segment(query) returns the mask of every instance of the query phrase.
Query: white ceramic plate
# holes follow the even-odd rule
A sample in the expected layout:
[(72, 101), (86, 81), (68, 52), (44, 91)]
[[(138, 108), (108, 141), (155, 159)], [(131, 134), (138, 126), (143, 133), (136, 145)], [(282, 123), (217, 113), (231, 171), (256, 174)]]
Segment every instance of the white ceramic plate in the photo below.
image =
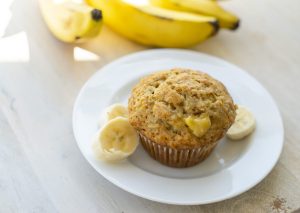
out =
[[(212, 203), (233, 197), (249, 189), (258, 183), (272, 170), (280, 155), (283, 145), (283, 127), (281, 118), (275, 103), (269, 93), (251, 76), (239, 68), (220, 59), (211, 56), (190, 51), (170, 49), (159, 49), (136, 53), (117, 60), (104, 67), (92, 76), (82, 89), (75, 104), (73, 114), (73, 129), (79, 148), (86, 159), (100, 174), (113, 183), (123, 189), (138, 196), (155, 201), (172, 204), (187, 205)], [(140, 145), (136, 151), (129, 159), (118, 163), (106, 163), (95, 159), (91, 148), (92, 138), (98, 128), (97, 121), (102, 110), (113, 103), (120, 102), (126, 104), (132, 87), (138, 82), (140, 78), (158, 70), (169, 69), (175, 67), (190, 68), (204, 71), (223, 82), (228, 89), (236, 103), (244, 105), (251, 109), (257, 119), (257, 127), (254, 133), (243, 141), (233, 142), (224, 138), (209, 157), (203, 162), (193, 167), (182, 169), (170, 168), (160, 164), (148, 156)]]

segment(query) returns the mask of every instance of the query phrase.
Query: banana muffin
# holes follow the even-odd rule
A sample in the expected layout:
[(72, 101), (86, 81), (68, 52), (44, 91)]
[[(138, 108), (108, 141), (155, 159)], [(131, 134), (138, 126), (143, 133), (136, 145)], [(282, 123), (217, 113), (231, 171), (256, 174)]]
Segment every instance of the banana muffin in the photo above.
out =
[(166, 165), (174, 167), (187, 167), (192, 166), (202, 161), (207, 158), (217, 144), (218, 140), (222, 138), (233, 123), (236, 115), (236, 107), (230, 95), (225, 87), (221, 82), (202, 72), (185, 69), (177, 68), (172, 70), (156, 72), (144, 78), (134, 87), (128, 104), (129, 114), (129, 122), (139, 133), (142, 145), (145, 149), (153, 158)]

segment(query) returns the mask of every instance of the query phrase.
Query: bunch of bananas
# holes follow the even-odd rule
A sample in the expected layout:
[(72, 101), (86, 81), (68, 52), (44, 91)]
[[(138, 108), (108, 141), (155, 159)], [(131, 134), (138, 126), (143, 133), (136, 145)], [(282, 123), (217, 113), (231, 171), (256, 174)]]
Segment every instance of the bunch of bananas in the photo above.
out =
[(51, 32), (59, 39), (66, 42), (81, 42), (98, 35), (101, 30), (102, 22), (102, 12), (103, 10), (104, 22), (117, 32), (132, 40), (146, 45), (162, 47), (187, 47), (195, 45), (203, 41), (216, 34), (220, 27), (235, 30), (239, 25), (239, 20), (236, 16), (220, 7), (216, 0), (82, 0), (86, 3), (75, 3), (71, 0), (59, 0), (63, 3), (58, 4), (54, 4), (52, 0), (39, 0), (43, 16)]
[(104, 22), (117, 32), (134, 41), (147, 45), (162, 47), (186, 47), (195, 45), (203, 41), (216, 34), (220, 27), (234, 30), (238, 28), (239, 24), (239, 19), (233, 14), (225, 10), (214, 0), (128, 0), (85, 0), (87, 4), (103, 11)]

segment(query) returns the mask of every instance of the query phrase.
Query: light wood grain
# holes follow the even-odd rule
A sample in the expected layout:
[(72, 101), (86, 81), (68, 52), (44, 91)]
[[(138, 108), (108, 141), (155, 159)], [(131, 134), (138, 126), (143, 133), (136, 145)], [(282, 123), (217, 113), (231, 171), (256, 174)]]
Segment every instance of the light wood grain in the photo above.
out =
[[(278, 104), (283, 118), (285, 129), (285, 146), (279, 162), (271, 173), (259, 184), (247, 192), (235, 198), (214, 204), (198, 206), (179, 206), (156, 203), (132, 195), (118, 188), (103, 178), (88, 165), (77, 148), (71, 128), (71, 116), (73, 104), (77, 94), (84, 83), (96, 70), (116, 58), (146, 48), (125, 39), (106, 28), (98, 38), (79, 46), (98, 55), (100, 60), (91, 62), (74, 61), (73, 54), (74, 45), (63, 44), (52, 37), (41, 19), (36, 0), (14, 0), (11, 7), (12, 17), (4, 35), (7, 37), (21, 31), (26, 33), (28, 41), (30, 58), (29, 62), (0, 62), (0, 195), (0, 212), (165, 212), (286, 212), (291, 212), (300, 208), (300, 127), (299, 123), (300, 117), (299, 85), (300, 73), (300, 44), (299, 40), (300, 26), (300, 2), (296, 0), (259, 0), (243, 1), (235, 0), (224, 2), (224, 6), (236, 12), (242, 18), (242, 27), (236, 32), (224, 32), (204, 43), (192, 49), (221, 57), (245, 69), (261, 82), (270, 92)], [(281, 209), (272, 209), (272, 203), (279, 199), (284, 199)]]

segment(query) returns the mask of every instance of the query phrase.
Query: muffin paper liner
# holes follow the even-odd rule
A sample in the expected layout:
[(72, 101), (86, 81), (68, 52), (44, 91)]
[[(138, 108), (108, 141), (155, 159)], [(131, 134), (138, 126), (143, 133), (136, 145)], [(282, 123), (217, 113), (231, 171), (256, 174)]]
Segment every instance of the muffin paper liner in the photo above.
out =
[(140, 138), (143, 146), (150, 156), (161, 163), (168, 166), (173, 167), (182, 168), (194, 166), (207, 158), (213, 150), (217, 144), (217, 141), (214, 143), (206, 145), (205, 146), (192, 149), (175, 149), (165, 145), (161, 145), (150, 140), (144, 136), (140, 133), (139, 134)]

